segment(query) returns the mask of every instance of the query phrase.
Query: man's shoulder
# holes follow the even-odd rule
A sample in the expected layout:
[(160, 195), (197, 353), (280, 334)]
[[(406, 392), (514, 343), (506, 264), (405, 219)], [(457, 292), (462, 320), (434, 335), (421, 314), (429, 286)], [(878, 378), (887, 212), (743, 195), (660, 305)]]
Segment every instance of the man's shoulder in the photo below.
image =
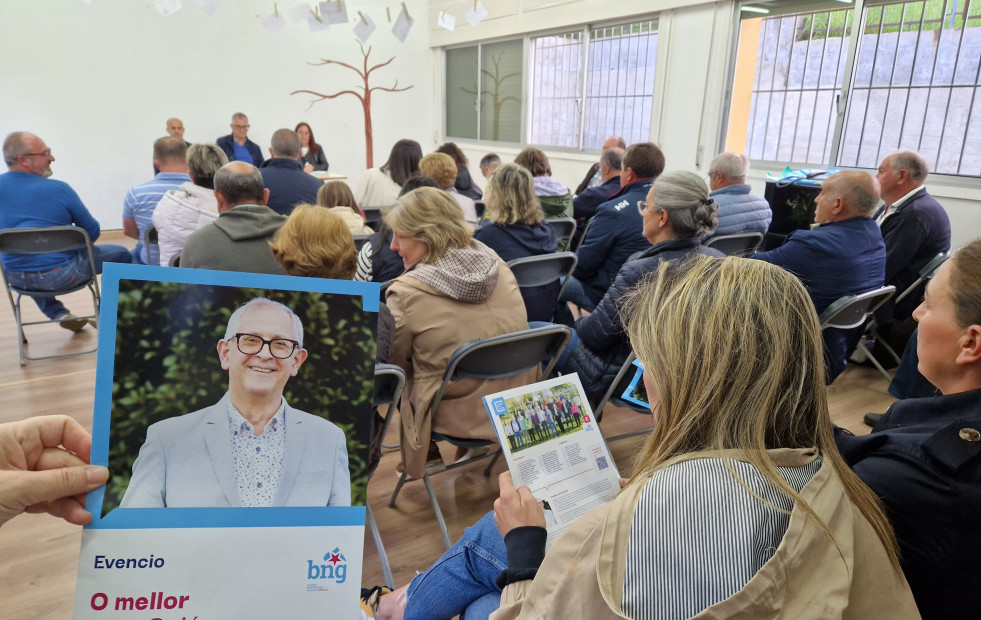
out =
[(197, 427), (201, 424), (206, 422), (208, 418), (216, 414), (216, 408), (220, 406), (220, 402), (213, 405), (188, 413), (171, 417), (151, 424), (148, 430), (165, 435), (172, 435), (178, 433), (184, 433), (193, 428)]
[(326, 419), (320, 416), (308, 413), (291, 407), (287, 405), (287, 420), (289, 424), (302, 424), (304, 427), (304, 432), (318, 432), (333, 436), (339, 436), (343, 437), (343, 433), (337, 425)]

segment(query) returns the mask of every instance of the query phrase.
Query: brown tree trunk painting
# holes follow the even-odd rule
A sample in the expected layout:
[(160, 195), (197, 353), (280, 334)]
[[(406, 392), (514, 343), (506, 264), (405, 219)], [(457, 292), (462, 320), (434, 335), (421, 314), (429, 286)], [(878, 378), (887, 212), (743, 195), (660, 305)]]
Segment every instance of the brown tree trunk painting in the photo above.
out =
[(310, 108), (317, 102), (329, 99), (333, 99), (345, 94), (352, 95), (359, 99), (362, 105), (366, 146), (366, 168), (373, 168), (373, 136), (371, 112), (371, 100), (372, 92), (377, 90), (387, 92), (401, 92), (412, 88), (412, 85), (399, 88), (397, 79), (392, 87), (370, 87), (370, 77), (372, 72), (388, 65), (394, 60), (394, 56), (383, 62), (369, 67), (370, 46), (366, 52), (363, 44), (358, 43), (363, 57), (363, 64), (361, 68), (344, 62), (328, 59), (323, 59), (319, 62), (309, 64), (313, 66), (332, 65), (338, 65), (354, 72), (362, 79), (363, 84), (357, 87), (361, 92), (349, 89), (328, 94), (306, 89), (293, 91), (289, 94), (294, 95), (303, 93), (313, 95), (318, 98), (310, 102)]

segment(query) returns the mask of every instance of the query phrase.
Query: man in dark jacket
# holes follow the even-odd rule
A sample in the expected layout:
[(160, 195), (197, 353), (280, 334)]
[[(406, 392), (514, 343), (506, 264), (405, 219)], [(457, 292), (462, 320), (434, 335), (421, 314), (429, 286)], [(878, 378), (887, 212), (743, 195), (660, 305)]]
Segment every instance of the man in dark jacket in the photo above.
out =
[(230, 162), (221, 168), (214, 176), (214, 192), (218, 205), (219, 217), (212, 223), (196, 231), (189, 236), (181, 253), (180, 266), (184, 267), (286, 275), (285, 270), (275, 259), (268, 243), (286, 220), (285, 216), (276, 213), (264, 205), (270, 192), (263, 188), (262, 177), (256, 168), (243, 162)]
[(617, 147), (613, 147), (604, 150), (599, 162), (599, 170), (602, 180), (601, 184), (587, 189), (576, 195), (573, 200), (574, 214), (578, 226), (583, 226), (587, 220), (594, 215), (598, 206), (608, 200), (621, 189), (622, 162), (624, 154), (624, 150)]
[(243, 161), (258, 167), (265, 161), (259, 146), (247, 137), (248, 130), (250, 126), (247, 116), (243, 113), (238, 112), (233, 115), (230, 126), (232, 130), (231, 134), (218, 138), (215, 143), (223, 150), (230, 161)]
[(645, 199), (655, 179), (664, 170), (665, 160), (663, 153), (654, 143), (647, 142), (630, 145), (623, 158), (622, 189), (598, 207), (588, 232), (577, 252), (578, 262), (572, 277), (568, 281), (560, 302), (570, 301), (587, 310), (593, 310), (603, 297), (623, 263), (634, 253), (647, 249), (651, 245), (643, 236), (642, 218), (636, 207), (637, 203)]
[(265, 188), (269, 191), (269, 198), (266, 205), (274, 211), (283, 215), (289, 215), (297, 204), (304, 203), (316, 204), (317, 194), (323, 183), (303, 170), (303, 165), (299, 160), (301, 149), (299, 136), (292, 130), (284, 128), (276, 131), (272, 136), (270, 152), (271, 158), (265, 161), (259, 168)]

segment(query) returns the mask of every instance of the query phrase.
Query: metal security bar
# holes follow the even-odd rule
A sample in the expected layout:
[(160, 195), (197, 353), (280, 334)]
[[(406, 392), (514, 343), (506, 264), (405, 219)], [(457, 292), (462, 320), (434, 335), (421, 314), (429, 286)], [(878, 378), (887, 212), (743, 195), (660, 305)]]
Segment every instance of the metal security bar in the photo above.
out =
[(580, 104), (583, 49), (583, 31), (577, 31), (535, 38), (531, 40), (532, 60), (529, 73), (529, 90), (531, 94), (529, 133), (529, 142), (535, 144), (579, 148), (578, 132), (569, 130), (580, 126)]
[(921, 153), (935, 173), (976, 176), (981, 174), (981, 48), (981, 0), (931, 0), (870, 6), (863, 11), (862, 29), (838, 160), (840, 165), (873, 168), (891, 151), (901, 148), (914, 149)]

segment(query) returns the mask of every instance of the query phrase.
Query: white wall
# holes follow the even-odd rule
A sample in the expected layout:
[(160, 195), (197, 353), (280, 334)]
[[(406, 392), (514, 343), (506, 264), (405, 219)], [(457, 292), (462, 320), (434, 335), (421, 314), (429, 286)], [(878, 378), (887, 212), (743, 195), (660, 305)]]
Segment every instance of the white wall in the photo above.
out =
[[(96, 0), (90, 5), (77, 0), (0, 1), (0, 136), (22, 129), (40, 135), (55, 153), (54, 176), (71, 184), (105, 229), (120, 229), (122, 202), (129, 186), (152, 178), (152, 141), (165, 134), (165, 119), (176, 115), (183, 120), (189, 142), (206, 142), (228, 133), (231, 113), (241, 110), (250, 117), (250, 137), (265, 150), (275, 129), (309, 121), (334, 171), (351, 175), (353, 184), (364, 169), (364, 134), (360, 101), (350, 95), (319, 103), (308, 110), (309, 96), (289, 94), (298, 89), (340, 90), (359, 86), (361, 78), (339, 66), (312, 67), (307, 64), (325, 57), (360, 65), (363, 59), (352, 31), (353, 21), (325, 32), (311, 33), (305, 23), (290, 22), (279, 32), (268, 34), (260, 23), (272, 10), (273, 3), (259, 0), (225, 0), (210, 18), (193, 0), (184, 0), (184, 9), (164, 19), (148, 1)], [(396, 56), (392, 64), (373, 73), (373, 86), (414, 85), (403, 93), (373, 92), (375, 164), (383, 164), (393, 143), (402, 137), (417, 139), (426, 151), (434, 149), (432, 73), (428, 70), (437, 54), (428, 47), (427, 6), (419, 0), (406, 2), (417, 22), (404, 45), (391, 34), (384, 7), (398, 4), (359, 0), (358, 5), (379, 26), (369, 41), (372, 64)], [(299, 3), (280, 3), (283, 12)]]

